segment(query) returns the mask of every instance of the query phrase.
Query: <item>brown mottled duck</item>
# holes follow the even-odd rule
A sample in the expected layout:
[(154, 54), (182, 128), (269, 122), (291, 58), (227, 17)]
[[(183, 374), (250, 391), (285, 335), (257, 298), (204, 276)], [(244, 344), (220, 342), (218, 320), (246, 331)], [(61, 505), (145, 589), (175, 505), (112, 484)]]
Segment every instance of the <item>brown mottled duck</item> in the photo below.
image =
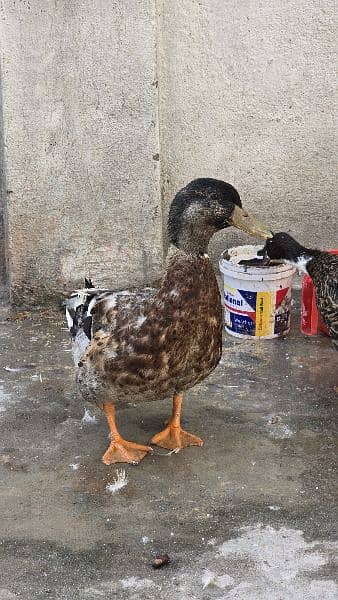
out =
[(212, 264), (207, 254), (208, 243), (213, 234), (232, 225), (252, 235), (267, 239), (272, 235), (269, 230), (241, 208), (240, 196), (231, 184), (212, 179), (196, 179), (178, 192), (171, 205), (168, 222), (169, 249), (162, 281), (158, 289), (149, 288), (116, 292), (88, 287), (75, 292), (67, 302), (67, 319), (72, 338), (74, 358), (78, 368), (77, 379), (83, 398), (98, 405), (106, 415), (111, 434), (111, 442), (102, 459), (106, 465), (118, 462), (137, 463), (150, 451), (151, 447), (124, 440), (118, 430), (115, 418), (115, 405), (173, 398), (172, 415), (165, 429), (152, 437), (151, 443), (175, 451), (191, 445), (203, 445), (202, 439), (181, 429), (180, 420), (183, 393), (207, 377), (216, 367), (221, 357), (222, 327), (222, 314), (221, 297)]

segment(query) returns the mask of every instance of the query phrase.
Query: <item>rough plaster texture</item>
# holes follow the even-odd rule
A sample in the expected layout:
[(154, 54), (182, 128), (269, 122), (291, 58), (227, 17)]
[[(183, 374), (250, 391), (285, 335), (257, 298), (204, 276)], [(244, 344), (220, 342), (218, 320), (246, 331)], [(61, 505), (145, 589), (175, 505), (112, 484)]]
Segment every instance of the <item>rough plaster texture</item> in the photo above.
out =
[(6, 209), (5, 200), (6, 196), (5, 183), (5, 170), (3, 150), (4, 146), (3, 141), (3, 132), (2, 109), (1, 71), (0, 68), (0, 301), (7, 300), (7, 275), (6, 252), (6, 244), (5, 242), (6, 238), (5, 215)]
[[(169, 3), (161, 0), (159, 7), (161, 27), (160, 119), (163, 190), (167, 206), (175, 190), (196, 176), (213, 176), (227, 180), (237, 187), (247, 208), (261, 217), (275, 230), (286, 230), (298, 237), (301, 242), (325, 247), (337, 244), (336, 184), (334, 163), (335, 149), (335, 86), (334, 63), (335, 41), (335, 2), (311, 0), (249, 0), (243, 3), (236, 0), (174, 0)], [(214, 257), (225, 247), (221, 234), (212, 245)], [(249, 239), (233, 231), (232, 241), (236, 242)]]
[[(40, 300), (55, 292), (79, 284), (85, 274), (92, 276), (96, 283), (117, 287), (152, 281), (160, 272), (163, 259), (166, 208), (177, 189), (196, 176), (214, 176), (230, 181), (239, 189), (245, 206), (277, 230), (287, 229), (303, 243), (325, 247), (336, 246), (337, 218), (333, 158), (336, 149), (334, 122), (335, 98), (333, 73), (335, 42), (334, 0), (250, 0), (241, 3), (236, 0), (127, 0), (123, 2), (99, 0), (40, 0), (26, 1), (4, 0), (0, 3), (5, 139), (5, 173), (7, 178), (9, 277), (14, 301)], [(221, 233), (211, 245), (214, 259), (225, 246), (249, 239), (234, 231), (225, 239)]]
[(100, 285), (109, 283), (117, 287), (157, 276), (163, 259), (162, 221), (159, 185), (158, 141), (155, 32), (156, 18), (153, 0), (95, 1), (81, 0), (35, 0), (31, 2), (7, 0), (1, 3), (1, 22), (6, 168), (9, 209), (10, 276), (13, 300), (27, 300), (29, 295), (42, 299), (51, 292), (78, 284), (87, 273)]

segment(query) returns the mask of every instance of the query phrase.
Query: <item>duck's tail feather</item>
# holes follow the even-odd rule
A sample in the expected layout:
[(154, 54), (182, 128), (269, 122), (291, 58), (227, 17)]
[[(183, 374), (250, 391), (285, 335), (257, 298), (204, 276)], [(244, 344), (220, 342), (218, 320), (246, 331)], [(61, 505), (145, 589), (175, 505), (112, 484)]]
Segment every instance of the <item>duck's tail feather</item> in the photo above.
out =
[(92, 337), (92, 321), (91, 310), (96, 301), (96, 297), (106, 290), (95, 288), (90, 279), (85, 278), (85, 287), (74, 292), (65, 302), (65, 307), (67, 323), (72, 340), (72, 346), (74, 361), (76, 366), (84, 353)]
[(83, 287), (88, 288), (94, 288), (94, 286), (91, 279), (89, 278), (85, 278), (85, 286)]

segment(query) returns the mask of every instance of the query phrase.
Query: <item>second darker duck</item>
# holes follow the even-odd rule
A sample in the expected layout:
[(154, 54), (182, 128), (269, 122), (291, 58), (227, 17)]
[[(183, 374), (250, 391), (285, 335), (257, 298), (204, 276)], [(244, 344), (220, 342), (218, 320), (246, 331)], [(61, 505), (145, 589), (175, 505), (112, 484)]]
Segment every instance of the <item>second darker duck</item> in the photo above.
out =
[(327, 252), (317, 249), (312, 249), (305, 247), (298, 243), (295, 239), (285, 232), (279, 232), (266, 242), (263, 252), (269, 259), (282, 261), (290, 264), (296, 267), (302, 272), (307, 274), (312, 278), (316, 293), (316, 301), (318, 309), (333, 341), (335, 348), (338, 349), (338, 255), (333, 255)]

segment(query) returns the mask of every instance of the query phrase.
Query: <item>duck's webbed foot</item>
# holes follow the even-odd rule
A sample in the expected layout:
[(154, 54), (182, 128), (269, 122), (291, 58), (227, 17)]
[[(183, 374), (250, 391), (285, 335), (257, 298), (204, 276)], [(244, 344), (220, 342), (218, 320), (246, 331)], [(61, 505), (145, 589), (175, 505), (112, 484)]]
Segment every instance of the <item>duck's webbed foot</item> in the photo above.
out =
[(102, 457), (102, 462), (107, 465), (124, 462), (135, 464), (139, 463), (147, 453), (153, 451), (150, 447), (125, 440), (121, 437), (119, 437), (112, 442), (107, 450)]
[(173, 401), (173, 407), (172, 416), (164, 430), (155, 435), (151, 440), (151, 443), (167, 449), (173, 450), (177, 452), (183, 448), (194, 445), (201, 446), (203, 445), (203, 441), (196, 436), (183, 430), (181, 427), (180, 422), (181, 409), (183, 394), (175, 394)]
[(117, 429), (115, 418), (115, 407), (111, 404), (103, 404), (102, 408), (106, 416), (110, 430), (112, 441), (109, 447), (102, 457), (103, 463), (107, 465), (123, 462), (136, 464), (142, 460), (147, 453), (152, 451), (151, 447), (128, 441), (122, 438)]
[(178, 451), (186, 447), (194, 445), (201, 446), (203, 445), (203, 440), (194, 435), (187, 432), (183, 430), (179, 427), (168, 425), (164, 430), (153, 436), (151, 443), (167, 449)]

